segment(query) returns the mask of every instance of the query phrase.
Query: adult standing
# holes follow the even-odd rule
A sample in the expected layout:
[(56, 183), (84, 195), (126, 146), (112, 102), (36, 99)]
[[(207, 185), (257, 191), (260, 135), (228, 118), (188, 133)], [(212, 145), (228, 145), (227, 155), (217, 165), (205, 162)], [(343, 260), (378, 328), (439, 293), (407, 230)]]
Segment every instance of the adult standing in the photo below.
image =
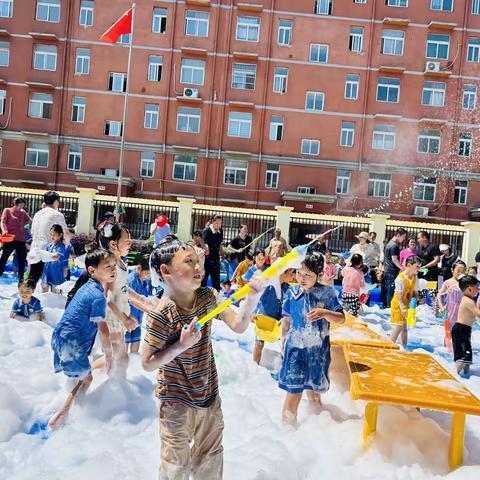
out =
[(14, 241), (3, 244), (2, 254), (0, 258), (0, 276), (3, 275), (7, 261), (12, 252), (15, 251), (18, 263), (18, 280), (22, 282), (24, 275), (25, 265), (27, 253), (26, 242), (26, 233), (25, 226), (30, 227), (32, 220), (24, 209), (26, 203), (23, 198), (18, 197), (14, 199), (13, 206), (9, 208), (5, 208), (2, 213), (0, 225), (1, 232), (5, 235), (7, 234), (14, 235)]
[(384, 254), (383, 269), (382, 292), (383, 308), (389, 308), (395, 291), (395, 280), (400, 272), (402, 266), (400, 262), (400, 245), (404, 243), (408, 232), (402, 228), (396, 230), (394, 235), (385, 247)]
[(355, 235), (358, 240), (358, 243), (352, 246), (350, 250), (350, 255), (359, 254), (363, 257), (363, 262), (368, 265), (370, 258), (373, 254), (373, 248), (370, 243), (370, 238), (368, 232), (362, 231), (359, 235)]
[(422, 272), (419, 273), (419, 278), (423, 278), (427, 281), (438, 281), (439, 270), (438, 267), (440, 260), (441, 253), (437, 246), (430, 242), (430, 234), (425, 231), (419, 231), (417, 238), (418, 244), (417, 251), (417, 255), (422, 261), (422, 269), (427, 269), (426, 273)]
[(169, 224), (169, 220), (166, 212), (163, 211), (158, 214), (154, 223), (150, 227), (150, 235), (154, 235), (154, 247), (157, 247), (160, 243), (162, 239), (171, 234), (171, 228)]
[(286, 241), (281, 235), (281, 228), (276, 228), (274, 232), (274, 236), (271, 240), (266, 250), (266, 253), (269, 258), (271, 263), (282, 257), (286, 255), (288, 251), (288, 246)]
[(115, 216), (113, 212), (108, 211), (104, 214), (103, 221), (98, 224), (96, 228), (96, 241), (97, 245), (101, 245), (100, 240), (103, 228), (105, 227), (105, 225), (109, 224), (113, 225), (115, 222)]
[(67, 245), (72, 236), (68, 228), (63, 214), (58, 211), (60, 203), (60, 197), (58, 193), (53, 191), (49, 191), (44, 194), (44, 207), (35, 214), (33, 218), (31, 230), (32, 240), (32, 244), (30, 252), (28, 256), (30, 267), (29, 279), (33, 280), (36, 284), (42, 275), (44, 267), (44, 263), (42, 254), (50, 240), (49, 233), (51, 228), (55, 223), (63, 227), (64, 239)]
[(368, 257), (367, 266), (369, 267), (371, 280), (372, 284), (378, 284), (377, 268), (378, 268), (382, 251), (380, 245), (376, 242), (377, 234), (376, 232), (370, 232), (370, 245), (372, 248), (372, 254)]
[(447, 244), (440, 244), (439, 249), (441, 254), (440, 263), (440, 273), (443, 283), (453, 277), (453, 267), (456, 262), (461, 258), (452, 251), (451, 247)]
[(205, 275), (202, 281), (202, 286), (207, 286), (208, 279), (210, 276), (212, 285), (217, 291), (220, 291), (220, 256), (223, 256), (223, 249), (222, 245), (223, 239), (222, 220), (223, 220), (221, 215), (215, 215), (212, 219), (209, 226), (203, 231), (203, 240), (208, 247), (209, 253), (205, 260)]
[(250, 252), (250, 247), (246, 248), (246, 246), (252, 244), (252, 237), (248, 233), (248, 226), (244, 224), (239, 227), (238, 235), (231, 240), (230, 245), (235, 251), (235, 253), (238, 263), (239, 263), (245, 259), (245, 255)]

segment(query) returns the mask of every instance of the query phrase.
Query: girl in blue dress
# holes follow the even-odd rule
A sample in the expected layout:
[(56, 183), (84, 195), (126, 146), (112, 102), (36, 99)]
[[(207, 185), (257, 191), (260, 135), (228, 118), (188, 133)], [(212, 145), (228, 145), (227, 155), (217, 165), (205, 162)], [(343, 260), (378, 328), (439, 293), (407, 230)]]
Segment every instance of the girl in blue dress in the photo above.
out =
[(323, 270), (324, 263), (323, 256), (314, 253), (306, 256), (300, 268), (296, 271), (297, 285), (289, 288), (285, 295), (283, 306), (283, 330), (288, 329), (288, 333), (286, 337), (284, 357), (281, 369), (279, 373), (279, 387), (287, 392), (283, 407), (282, 416), (284, 424), (296, 426), (297, 422), (297, 413), (304, 389), (306, 392), (312, 412), (317, 413), (321, 410), (321, 401), (320, 394), (326, 392), (329, 387), (330, 346), (329, 331), (329, 322), (344, 323), (344, 314), (333, 287), (319, 284), (318, 279)]
[(50, 230), (50, 243), (46, 246), (46, 251), (50, 252), (55, 260), (50, 261), (45, 264), (42, 279), (42, 285), (45, 293), (50, 287), (54, 293), (59, 293), (56, 288), (58, 286), (65, 282), (64, 271), (64, 260), (66, 253), (66, 248), (63, 235), (63, 229), (59, 224), (54, 224)]

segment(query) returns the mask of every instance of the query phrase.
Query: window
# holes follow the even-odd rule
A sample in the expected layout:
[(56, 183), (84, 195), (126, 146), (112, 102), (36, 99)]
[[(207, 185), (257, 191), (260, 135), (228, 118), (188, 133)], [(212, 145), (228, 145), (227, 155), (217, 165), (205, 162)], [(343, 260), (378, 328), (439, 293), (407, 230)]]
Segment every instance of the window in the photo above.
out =
[(127, 45), (130, 43), (131, 39), (131, 34), (121, 34), (118, 40), (117, 39), (117, 44), (123, 44)]
[(208, 37), (209, 23), (209, 12), (187, 10), (185, 14), (185, 35), (192, 36), (204, 37)]
[(269, 140), (272, 141), (280, 141), (283, 139), (284, 123), (284, 116), (280, 115), (272, 115), (270, 123)]
[(179, 107), (177, 110), (177, 115), (176, 130), (180, 132), (193, 133), (199, 133), (200, 131), (201, 110), (199, 108), (183, 107)]
[(181, 67), (180, 80), (182, 84), (204, 85), (205, 65), (205, 61), (201, 60), (186, 59), (182, 59)]
[(144, 121), (144, 129), (158, 129), (159, 109), (159, 104), (145, 104)]
[(140, 172), (140, 176), (150, 178), (154, 177), (155, 156), (155, 152), (141, 152)]
[(470, 37), (468, 40), (467, 58), (467, 62), (473, 62), (478, 63), (480, 60), (480, 38), (476, 38)]
[(292, 30), (293, 24), (292, 20), (280, 19), (278, 26), (278, 32), (277, 43), (282, 46), (287, 46), (291, 45), (292, 37)]
[(72, 119), (71, 117), (72, 122), (84, 123), (85, 119), (86, 103), (86, 98), (82, 97), (74, 96), (72, 99)]
[(353, 3), (360, 4), (366, 4), (367, 2), (367, 0), (354, 0)]
[(52, 119), (53, 101), (53, 97), (51, 94), (37, 93), (30, 94), (28, 116), (32, 118)]
[(385, 55), (403, 55), (404, 48), (404, 44), (405, 32), (400, 30), (383, 30), (382, 34), (381, 53)]
[(253, 64), (246, 64), (234, 63), (232, 69), (232, 88), (237, 89), (245, 89), (254, 90), (256, 82), (256, 71), (257, 67)]
[(468, 185), (468, 181), (464, 180), (455, 180), (454, 201), (455, 204), (465, 205), (467, 203)]
[(224, 183), (234, 185), (245, 186), (247, 177), (248, 163), (245, 161), (229, 160), (225, 160), (224, 177)]
[(165, 8), (153, 8), (152, 25), (152, 33), (160, 33), (162, 34), (166, 32), (168, 10)]
[(127, 82), (127, 75), (124, 73), (119, 73), (111, 72), (109, 75), (108, 89), (109, 91), (118, 92), (126, 92)]
[(67, 164), (67, 170), (81, 171), (82, 147), (79, 145), (73, 145), (69, 145)]
[(25, 164), (26, 166), (41, 167), (48, 167), (49, 151), (49, 144), (41, 143), (33, 143), (29, 142), (26, 149)]
[(252, 123), (252, 113), (246, 112), (229, 112), (228, 132), (228, 136), (232, 137), (249, 138), (251, 137)]
[(147, 79), (150, 81), (161, 81), (162, 77), (163, 61), (163, 56), (150, 55), (149, 58), (148, 70)]
[(349, 193), (350, 179), (350, 171), (346, 170), (337, 170), (336, 183), (336, 194), (339, 195), (348, 195)]
[(304, 155), (319, 155), (320, 151), (320, 141), (318, 140), (306, 139), (302, 139), (301, 148), (301, 153)]
[(363, 48), (363, 34), (364, 30), (363, 27), (351, 27), (350, 31), (349, 44), (349, 50), (356, 53), (361, 53)]
[(33, 66), (34, 69), (41, 70), (56, 71), (57, 53), (57, 47), (53, 45), (34, 45)]
[(8, 67), (9, 65), (10, 44), (9, 42), (5, 42), (1, 41), (0, 44), (0, 67)]
[(319, 63), (327, 63), (328, 61), (328, 53), (329, 49), (328, 45), (316, 44), (311, 44), (310, 47), (310, 54), (309, 58), (310, 62)]
[(434, 178), (416, 177), (414, 181), (413, 192), (413, 199), (417, 201), (434, 201), (436, 192), (436, 179)]
[(237, 18), (236, 39), (241, 41), (259, 42), (260, 22), (260, 17), (252, 17), (238, 16)]
[(4, 115), (5, 111), (5, 110), (6, 90), (0, 90), (0, 115)]
[(357, 100), (358, 98), (359, 84), (359, 75), (353, 74), (347, 74), (346, 76), (345, 87), (345, 91), (344, 95), (345, 99)]
[(422, 105), (438, 107), (443, 107), (445, 98), (445, 90), (446, 86), (444, 82), (437, 82), (425, 81), (422, 94)]
[(94, 11), (94, 1), (86, 0), (81, 0), (80, 6), (79, 21), (79, 25), (86, 27), (93, 25)]
[(322, 111), (324, 107), (324, 93), (322, 92), (307, 92), (306, 96), (306, 100), (305, 109), (308, 111)]
[(193, 156), (188, 156), (176, 155), (174, 159), (173, 174), (173, 178), (177, 180), (188, 181), (195, 181), (196, 177), (197, 169), (197, 158)]
[(307, 195), (315, 195), (316, 193), (316, 189), (315, 187), (303, 186), (298, 186), (297, 189), (297, 193)]
[(368, 183), (368, 195), (372, 197), (378, 197), (387, 198), (390, 196), (391, 186), (391, 174), (374, 173), (370, 173)]
[(118, 121), (112, 121), (108, 120), (105, 124), (105, 128), (104, 132), (106, 136), (122, 136), (122, 122)]
[(389, 6), (398, 7), (402, 7), (407, 8), (408, 6), (408, 0), (386, 0), (386, 5)]
[(41, 21), (51, 22), (58, 23), (60, 20), (60, 0), (37, 0), (36, 11), (36, 20)]
[(347, 147), (353, 147), (354, 143), (355, 123), (353, 122), (342, 121), (341, 125), (340, 146)]
[(450, 36), (446, 35), (434, 34), (431, 33), (427, 35), (426, 58), (437, 59), (448, 59), (449, 52)]
[(11, 18), (13, 15), (13, 0), (0, 0), (0, 18)]
[(75, 75), (85, 75), (89, 74), (90, 62), (90, 49), (84, 48), (76, 48), (76, 52)]
[(316, 0), (315, 3), (315, 8), (314, 13), (321, 15), (331, 15), (332, 13), (332, 6), (333, 0)]
[(471, 156), (473, 139), (471, 133), (461, 133), (460, 135), (459, 142), (458, 155), (463, 157), (467, 157), (467, 158)]
[(421, 129), (419, 132), (417, 149), (418, 153), (433, 154), (440, 154), (440, 140), (441, 134), (439, 130)]
[(379, 102), (383, 102), (398, 103), (400, 95), (400, 79), (384, 77), (380, 77), (378, 81), (377, 88), (377, 93), (376, 100)]
[(274, 70), (273, 93), (277, 93), (284, 94), (287, 92), (288, 80), (288, 72), (289, 72), (288, 68), (280, 67), (275, 67)]
[(372, 148), (374, 149), (387, 150), (391, 151), (395, 149), (395, 127), (391, 126), (381, 125), (374, 126), (373, 135)]
[(431, 10), (448, 11), (452, 11), (453, 9), (453, 4), (454, 0), (431, 0)]
[(472, 0), (472, 6), (471, 13), (477, 15), (479, 15), (480, 13), (480, 0)]
[(477, 89), (476, 85), (466, 84), (465, 84), (463, 88), (463, 99), (462, 103), (463, 109), (472, 110), (476, 109)]
[(267, 164), (265, 179), (265, 188), (277, 189), (278, 188), (279, 180), (279, 165), (277, 164)]

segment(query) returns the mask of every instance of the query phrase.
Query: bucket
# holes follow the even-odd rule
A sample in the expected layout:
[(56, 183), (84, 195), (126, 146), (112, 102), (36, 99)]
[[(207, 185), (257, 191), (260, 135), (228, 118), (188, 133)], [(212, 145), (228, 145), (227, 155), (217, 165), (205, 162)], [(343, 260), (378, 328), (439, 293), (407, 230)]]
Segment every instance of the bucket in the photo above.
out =
[(274, 318), (261, 314), (257, 314), (255, 320), (255, 326), (256, 337), (261, 340), (271, 343), (274, 343), (279, 340), (281, 332), (280, 322)]
[(15, 235), (9, 234), (5, 234), (1, 236), (0, 237), (0, 243), (9, 243), (14, 241), (15, 237)]

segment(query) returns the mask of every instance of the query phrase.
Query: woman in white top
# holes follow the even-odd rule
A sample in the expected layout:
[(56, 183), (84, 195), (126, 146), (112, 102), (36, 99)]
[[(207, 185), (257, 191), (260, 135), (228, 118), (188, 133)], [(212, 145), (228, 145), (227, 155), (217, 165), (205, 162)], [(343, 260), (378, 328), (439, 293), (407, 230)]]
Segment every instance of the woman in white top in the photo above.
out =
[(375, 254), (374, 250), (370, 243), (369, 234), (364, 231), (355, 237), (358, 239), (358, 243), (352, 246), (350, 250), (351, 255), (357, 254), (361, 255), (363, 259), (363, 263), (368, 265), (371, 256)]

